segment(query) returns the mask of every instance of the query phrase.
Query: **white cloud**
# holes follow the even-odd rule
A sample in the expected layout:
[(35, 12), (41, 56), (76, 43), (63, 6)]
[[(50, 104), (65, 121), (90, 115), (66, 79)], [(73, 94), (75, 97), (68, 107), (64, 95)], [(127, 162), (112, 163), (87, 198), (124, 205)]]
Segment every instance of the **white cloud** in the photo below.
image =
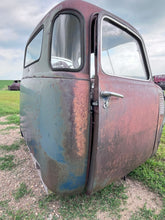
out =
[(12, 40), (13, 41), (18, 40), (19, 39), (19, 35), (15, 32), (13, 31), (15, 30), (9, 29), (5, 28), (7, 29), (2, 28), (1, 30), (0, 28), (0, 42), (8, 42)]
[(23, 58), (22, 50), (18, 49), (16, 50), (10, 49), (6, 49), (0, 48), (0, 79), (20, 79), (22, 74)]
[(165, 73), (165, 31), (163, 30), (159, 30), (155, 31), (153, 30), (152, 32), (144, 35), (144, 39), (148, 54), (150, 62), (153, 75), (163, 73)]
[(0, 20), (3, 21), (0, 25), (2, 27), (7, 27), (18, 30), (20, 29), (20, 31), (22, 30), (34, 28), (34, 27), (39, 20), (40, 20), (43, 13), (40, 7), (40, 3), (38, 0), (32, 1), (33, 0), (25, 1), (17, 0), (11, 1), (7, 0), (0, 3)]

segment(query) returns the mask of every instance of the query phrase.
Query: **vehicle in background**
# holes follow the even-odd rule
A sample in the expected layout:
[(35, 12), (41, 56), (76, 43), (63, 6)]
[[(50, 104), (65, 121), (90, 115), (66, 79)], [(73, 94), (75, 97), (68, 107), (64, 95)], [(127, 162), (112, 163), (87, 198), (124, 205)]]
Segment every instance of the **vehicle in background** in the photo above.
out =
[(41, 21), (35, 29), (27, 43), (25, 51), (24, 68), (21, 84), (20, 105), (20, 114), (21, 132), (41, 172), (42, 180), (50, 190), (57, 193), (66, 194), (85, 192), (89, 194), (103, 188), (114, 181), (125, 176), (131, 171), (143, 163), (157, 151), (161, 135), (164, 115), (164, 101), (162, 89), (153, 82), (152, 76), (144, 43), (142, 38), (138, 31), (126, 22), (112, 14), (96, 6), (80, 0), (67, 0), (54, 7)]
[(162, 75), (157, 75), (153, 76), (153, 78), (154, 82), (158, 85), (164, 90), (165, 90), (165, 74), (160, 74)]
[(8, 90), (12, 90), (16, 91), (20, 90), (20, 80), (16, 80), (11, 84), (13, 85), (8, 85)]

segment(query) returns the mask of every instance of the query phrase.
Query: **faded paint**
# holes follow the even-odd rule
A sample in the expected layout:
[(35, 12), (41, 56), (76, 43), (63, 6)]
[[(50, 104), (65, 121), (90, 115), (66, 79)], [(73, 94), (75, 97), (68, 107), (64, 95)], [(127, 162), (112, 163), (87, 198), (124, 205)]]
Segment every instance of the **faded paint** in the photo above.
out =
[[(76, 191), (84, 190), (86, 179), (86, 171), (88, 152), (88, 134), (89, 136), (88, 128), (89, 96), (88, 98), (89, 90), (89, 82), (85, 81), (70, 79), (55, 79), (42, 78), (38, 79), (27, 79), (22, 81), (22, 96), (26, 90), (27, 87), (31, 93), (26, 93), (26, 104), (22, 100), (21, 105), (23, 104), (22, 109), (26, 110), (24, 118), (24, 123), (21, 118), (21, 123), (23, 127), (22, 130), (29, 147), (40, 165), (42, 178), (50, 190), (57, 192)], [(80, 105), (82, 109), (81, 114), (83, 113), (81, 120), (80, 119), (80, 114), (76, 112), (79, 110), (76, 105)], [(76, 86), (82, 90), (72, 89)], [(79, 137), (81, 145), (77, 145)], [(76, 127), (76, 123), (79, 123), (79, 127)], [(25, 123), (28, 123), (25, 128)], [(81, 135), (77, 132), (82, 132)], [(74, 97), (76, 94), (77, 98)]]

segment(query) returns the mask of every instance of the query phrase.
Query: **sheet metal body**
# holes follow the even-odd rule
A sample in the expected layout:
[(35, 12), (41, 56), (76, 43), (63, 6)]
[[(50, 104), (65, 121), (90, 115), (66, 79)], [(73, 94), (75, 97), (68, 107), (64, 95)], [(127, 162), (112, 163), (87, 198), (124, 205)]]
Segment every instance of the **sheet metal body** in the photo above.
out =
[[(97, 28), (91, 28), (92, 20), (103, 10), (97, 7), (82, 1), (73, 0), (69, 0), (58, 5), (49, 12), (38, 25), (31, 36), (29, 42), (40, 27), (44, 28), (43, 34), (42, 51), (41, 56), (38, 61), (24, 68), (23, 77), (21, 83), (21, 131), (28, 145), (40, 168), (43, 181), (51, 191), (59, 193), (81, 193), (87, 186), (87, 192), (91, 193), (104, 187), (113, 181), (125, 175), (142, 163), (156, 151), (160, 138), (164, 111), (163, 106), (160, 115), (160, 101), (162, 93), (159, 87), (154, 84), (151, 79), (142, 82), (137, 80), (118, 78), (104, 74), (101, 68), (100, 61), (100, 39), (96, 42), (95, 47), (98, 51), (95, 54), (96, 67), (94, 83), (94, 89), (91, 88), (90, 69), (90, 58), (92, 42), (97, 33), (90, 33), (100, 28), (96, 21)], [(77, 12), (82, 17), (83, 29), (83, 66), (78, 72), (66, 71), (55, 71), (51, 68), (50, 61), (50, 50), (53, 20), (57, 13), (62, 13), (66, 10), (72, 10)], [(103, 108), (105, 101), (105, 97), (100, 96), (101, 91), (110, 91), (116, 93), (122, 94), (125, 98), (111, 97), (108, 108)], [(108, 15), (129, 27), (138, 34), (135, 29), (120, 19), (111, 14)], [(96, 104), (91, 115), (91, 104), (94, 100)], [(90, 96), (93, 89), (94, 96)]]

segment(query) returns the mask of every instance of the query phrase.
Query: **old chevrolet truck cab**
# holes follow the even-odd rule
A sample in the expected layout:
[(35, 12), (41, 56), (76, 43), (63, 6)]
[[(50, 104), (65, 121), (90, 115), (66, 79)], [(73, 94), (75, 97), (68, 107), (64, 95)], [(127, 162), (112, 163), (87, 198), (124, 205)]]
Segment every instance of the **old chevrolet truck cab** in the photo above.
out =
[(144, 162), (156, 152), (160, 138), (164, 113), (164, 102), (162, 90), (153, 82), (145, 48), (142, 38), (134, 28), (123, 20), (104, 10), (86, 2), (74, 0), (69, 0), (61, 3), (52, 9), (35, 28), (26, 46), (24, 62), (24, 69), (21, 84), (21, 131), (33, 156), (40, 170), (43, 181), (51, 191), (64, 194), (86, 192), (91, 193), (101, 189), (117, 179), (124, 176)]

